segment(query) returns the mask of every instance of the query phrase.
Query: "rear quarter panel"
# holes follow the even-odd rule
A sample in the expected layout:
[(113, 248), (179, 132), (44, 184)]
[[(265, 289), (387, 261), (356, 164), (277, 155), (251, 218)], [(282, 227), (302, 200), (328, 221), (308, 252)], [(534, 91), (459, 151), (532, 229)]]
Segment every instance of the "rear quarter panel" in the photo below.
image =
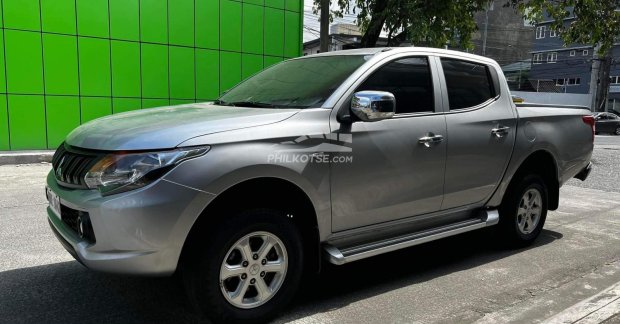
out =
[(515, 107), (518, 115), (518, 122), (516, 140), (512, 157), (500, 186), (487, 205), (492, 206), (498, 206), (513, 176), (525, 160), (532, 154), (538, 151), (545, 151), (551, 154), (556, 162), (557, 178), (560, 186), (573, 177), (589, 163), (593, 149), (593, 135), (590, 126), (583, 122), (582, 116), (589, 115), (590, 111), (586, 109), (574, 108), (544, 107), (528, 106), (528, 107)]

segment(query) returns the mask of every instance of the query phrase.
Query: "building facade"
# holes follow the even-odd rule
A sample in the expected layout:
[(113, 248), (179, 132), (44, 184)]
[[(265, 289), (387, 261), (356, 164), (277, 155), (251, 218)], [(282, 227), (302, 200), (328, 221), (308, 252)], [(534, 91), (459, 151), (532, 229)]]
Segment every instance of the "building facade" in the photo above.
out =
[[(335, 51), (359, 48), (362, 36), (358, 26), (354, 24), (339, 23), (341, 24), (335, 24), (330, 26), (329, 39), (329, 51)], [(320, 39), (318, 38), (305, 42), (303, 45), (303, 56), (320, 53)], [(377, 41), (376, 47), (387, 46), (387, 39), (381, 36)]]
[(1, 0), (0, 67), (0, 150), (55, 149), (72, 129), (92, 119), (111, 114), (145, 108), (212, 100), (245, 78), (272, 64), (300, 55), (303, 12), (303, 0)]
[[(532, 64), (529, 79), (535, 91), (587, 94), (590, 92), (590, 83), (594, 50), (592, 46), (580, 44), (573, 44), (565, 45), (558, 33), (551, 27), (552, 21), (548, 20), (535, 25), (537, 26), (531, 37), (535, 40), (531, 54)], [(612, 62), (610, 74), (611, 78), (608, 100), (608, 110), (620, 110), (620, 67)], [(614, 63), (620, 58), (620, 46), (616, 45), (612, 49), (611, 55)], [(569, 18), (565, 20), (565, 24), (569, 24), (576, 18)]]
[(479, 30), (472, 35), (473, 51), (469, 52), (479, 55), (486, 56), (495, 60), (501, 65), (506, 65), (529, 59), (530, 53), (533, 44), (532, 33), (535, 27), (523, 18), (514, 8), (504, 6), (506, 1), (494, 0), (486, 11), (477, 13), (474, 17)]

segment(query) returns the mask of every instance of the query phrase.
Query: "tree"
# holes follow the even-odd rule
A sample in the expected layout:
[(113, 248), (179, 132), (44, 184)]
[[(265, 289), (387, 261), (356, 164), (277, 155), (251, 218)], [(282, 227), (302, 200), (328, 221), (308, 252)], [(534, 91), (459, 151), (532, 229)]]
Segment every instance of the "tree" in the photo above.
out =
[[(616, 0), (556, 0), (552, 1), (536, 0), (511, 0), (508, 4), (518, 9), (527, 18), (535, 22), (551, 18), (553, 22), (550, 27), (558, 31), (565, 44), (584, 44), (593, 46), (595, 50), (592, 67), (591, 87), (593, 98), (593, 106), (595, 111), (602, 111), (606, 103), (609, 85), (609, 77), (611, 65), (611, 50), (615, 41), (620, 33), (620, 13), (618, 9), (620, 2)], [(568, 23), (566, 18), (575, 18)]]
[[(387, 30), (390, 43), (396, 35), (401, 40), (406, 40), (416, 44), (421, 44), (436, 47), (442, 47), (450, 43), (453, 47), (471, 48), (471, 35), (478, 29), (474, 19), (474, 14), (487, 8), (490, 0), (456, 0), (452, 1), (446, 0), (337, 0), (339, 9), (332, 12), (334, 16), (341, 17), (345, 13), (357, 13), (357, 22), (363, 33), (361, 41), (361, 47), (374, 47), (382, 31)], [(320, 9), (320, 0), (315, 0), (315, 14)]]

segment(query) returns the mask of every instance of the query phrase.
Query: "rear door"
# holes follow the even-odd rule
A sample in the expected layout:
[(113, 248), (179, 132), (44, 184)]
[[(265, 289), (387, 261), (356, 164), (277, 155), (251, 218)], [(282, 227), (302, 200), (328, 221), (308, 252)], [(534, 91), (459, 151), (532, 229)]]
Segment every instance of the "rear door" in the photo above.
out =
[(446, 116), (448, 139), (447, 148), (446, 172), (442, 210), (468, 205), (484, 203), (491, 195), (502, 177), (510, 158), (516, 134), (516, 114), (508, 92), (502, 93), (498, 72), (493, 66), (459, 58), (441, 57), (443, 95), (448, 101)]

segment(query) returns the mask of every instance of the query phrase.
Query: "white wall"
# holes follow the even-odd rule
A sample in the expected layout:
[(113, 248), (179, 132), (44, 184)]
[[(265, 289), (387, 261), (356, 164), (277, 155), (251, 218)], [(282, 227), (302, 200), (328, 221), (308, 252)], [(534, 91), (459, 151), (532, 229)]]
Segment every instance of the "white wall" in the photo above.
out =
[(591, 98), (590, 94), (582, 94), (560, 93), (536, 92), (511, 91), (511, 94), (519, 97), (524, 98), (526, 103), (558, 104), (561, 105), (575, 105), (591, 107)]

